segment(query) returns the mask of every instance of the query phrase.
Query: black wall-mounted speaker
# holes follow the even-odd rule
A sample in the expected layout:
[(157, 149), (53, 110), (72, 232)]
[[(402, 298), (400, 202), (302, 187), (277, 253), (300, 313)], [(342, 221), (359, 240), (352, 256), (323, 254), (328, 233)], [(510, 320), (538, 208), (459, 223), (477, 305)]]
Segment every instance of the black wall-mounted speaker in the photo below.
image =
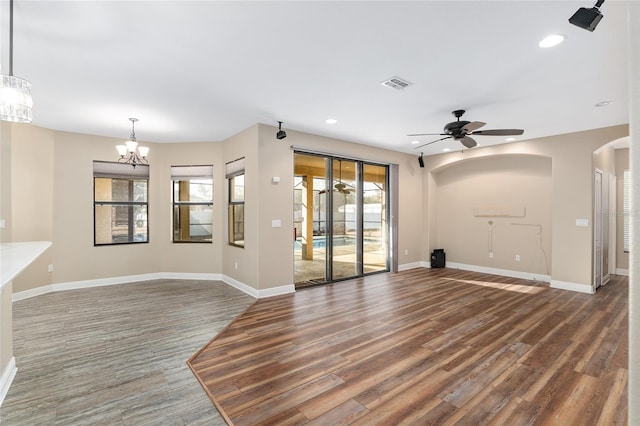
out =
[(589, 9), (581, 7), (569, 19), (570, 23), (579, 27), (587, 30), (593, 32), (603, 16), (598, 9), (594, 7)]

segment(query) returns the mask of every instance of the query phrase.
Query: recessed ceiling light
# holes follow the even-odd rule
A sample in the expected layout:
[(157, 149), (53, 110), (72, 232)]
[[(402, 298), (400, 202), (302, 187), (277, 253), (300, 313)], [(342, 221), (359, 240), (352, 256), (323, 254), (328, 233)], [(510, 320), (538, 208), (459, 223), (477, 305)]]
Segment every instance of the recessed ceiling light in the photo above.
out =
[(505, 141), (510, 142), (512, 142), (516, 140), (517, 139), (513, 137), (509, 137), (505, 139)]
[(604, 107), (612, 104), (614, 102), (610, 100), (606, 100), (608, 101), (602, 101), (595, 104), (596, 107)]
[(415, 140), (410, 143), (415, 145), (420, 143), (420, 141), (416, 140)]
[(553, 47), (563, 42), (565, 38), (563, 35), (557, 34), (553, 34), (546, 36), (546, 37), (538, 43), (539, 47), (544, 48), (548, 48)]
[(449, 152), (452, 150), (449, 148), (445, 148), (444, 147), (443, 152)]
[(324, 123), (329, 124), (336, 124), (337, 122), (337, 120), (332, 118), (330, 118), (324, 121), (326, 122)]

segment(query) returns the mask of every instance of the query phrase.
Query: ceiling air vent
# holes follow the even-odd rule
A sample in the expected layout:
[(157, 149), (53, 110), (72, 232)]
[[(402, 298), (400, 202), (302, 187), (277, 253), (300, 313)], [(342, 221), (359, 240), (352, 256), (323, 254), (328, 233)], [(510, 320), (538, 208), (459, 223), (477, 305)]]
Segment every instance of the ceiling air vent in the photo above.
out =
[(398, 77), (393, 77), (381, 82), (381, 85), (398, 90), (402, 90), (407, 87), (413, 84), (409, 82)]

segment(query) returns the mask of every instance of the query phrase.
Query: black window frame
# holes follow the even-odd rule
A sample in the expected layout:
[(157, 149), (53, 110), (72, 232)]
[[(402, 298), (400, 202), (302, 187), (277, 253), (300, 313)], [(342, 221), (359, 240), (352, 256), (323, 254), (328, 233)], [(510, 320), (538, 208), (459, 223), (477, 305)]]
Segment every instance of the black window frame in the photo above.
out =
[[(172, 242), (179, 244), (189, 244), (193, 243), (200, 244), (209, 244), (213, 243), (213, 204), (214, 200), (213, 187), (213, 165), (173, 165), (171, 169), (172, 215)], [(179, 234), (176, 230), (176, 213), (180, 207), (191, 207), (193, 206), (206, 206), (211, 208), (212, 222), (209, 224), (211, 228), (210, 238), (206, 239), (175, 239)], [(193, 179), (198, 180), (203, 180), (210, 179), (211, 183), (211, 201), (184, 201), (176, 200), (176, 183), (188, 181)], [(178, 169), (183, 169), (181, 170), (178, 174)]]
[[(149, 211), (149, 165), (138, 165), (135, 167), (129, 164), (115, 162), (93, 161), (93, 168), (93, 243), (94, 247), (137, 244), (147, 244), (150, 240)], [(127, 227), (127, 235), (128, 237), (126, 241), (114, 241), (113, 236), (113, 227), (111, 227), (111, 232), (112, 238), (110, 242), (98, 242), (97, 237), (97, 209), (104, 206), (119, 207), (126, 207), (128, 216)], [(128, 193), (129, 197), (128, 201), (96, 200), (96, 179), (111, 179), (113, 185), (113, 181), (123, 181), (128, 183), (129, 187)], [(135, 186), (137, 182), (145, 182), (145, 188), (144, 201), (134, 200)], [(136, 222), (142, 220), (146, 225), (145, 239), (141, 240), (136, 240)], [(138, 219), (135, 216), (135, 207), (144, 207), (144, 219)]]

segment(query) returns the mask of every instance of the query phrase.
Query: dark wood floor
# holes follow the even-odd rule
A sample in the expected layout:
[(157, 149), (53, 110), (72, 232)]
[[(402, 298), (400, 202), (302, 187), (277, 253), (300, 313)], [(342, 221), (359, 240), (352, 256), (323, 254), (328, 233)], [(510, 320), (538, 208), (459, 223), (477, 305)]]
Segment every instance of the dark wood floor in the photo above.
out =
[(189, 361), (192, 369), (227, 421), (237, 425), (276, 424), (361, 424), (514, 425), (537, 424), (579, 425), (621, 425), (627, 423), (628, 337), (628, 278), (616, 277), (594, 295), (557, 290), (523, 280), (452, 270), (417, 269), (394, 274), (381, 274), (353, 281), (299, 291), (295, 294), (259, 300)]

